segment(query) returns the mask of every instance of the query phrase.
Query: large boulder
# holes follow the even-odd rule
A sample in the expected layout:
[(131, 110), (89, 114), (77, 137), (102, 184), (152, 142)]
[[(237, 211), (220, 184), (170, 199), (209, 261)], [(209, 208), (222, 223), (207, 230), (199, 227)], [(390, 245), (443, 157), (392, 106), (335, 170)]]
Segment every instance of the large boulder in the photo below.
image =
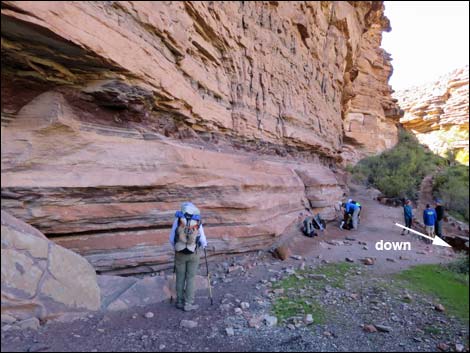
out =
[(94, 269), (84, 258), (73, 252), (55, 244), (47, 239), (41, 232), (1, 210), (1, 297), (2, 317), (13, 318), (20, 320), (35, 318), (42, 320), (52, 319), (64, 313), (69, 312), (96, 310), (100, 309), (100, 291)]

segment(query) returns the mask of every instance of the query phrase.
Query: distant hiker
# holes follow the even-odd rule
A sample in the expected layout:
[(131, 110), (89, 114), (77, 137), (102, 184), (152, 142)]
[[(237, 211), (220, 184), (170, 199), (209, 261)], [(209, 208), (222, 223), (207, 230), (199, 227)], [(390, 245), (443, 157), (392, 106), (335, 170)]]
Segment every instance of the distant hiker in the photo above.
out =
[(181, 210), (176, 212), (175, 217), (170, 235), (170, 242), (175, 250), (176, 288), (177, 297), (176, 300), (176, 307), (185, 311), (189, 311), (198, 309), (199, 305), (194, 305), (195, 284), (194, 283), (199, 263), (199, 256), (197, 252), (199, 247), (205, 248), (207, 243), (202, 224), (199, 209), (190, 202), (186, 202), (181, 205)]
[[(405, 202), (403, 209), (404, 211), (404, 215), (405, 225), (407, 228), (411, 228), (412, 226), (413, 209), (412, 208), (411, 202), (408, 198)], [(401, 234), (401, 235), (405, 235), (405, 230), (404, 228)], [(410, 234), (410, 230), (408, 230), (408, 234)]]
[(352, 213), (350, 213), (351, 210), (348, 211), (346, 208), (347, 203), (341, 203), (341, 208), (344, 209), (343, 219), (340, 225), (340, 229), (345, 229), (350, 230), (353, 228), (352, 217)]
[(434, 238), (434, 228), (436, 223), (437, 217), (435, 210), (431, 208), (432, 207), (428, 204), (427, 203), (426, 208), (423, 212), (423, 221), (425, 225), (426, 231), (429, 237)]
[(352, 228), (353, 230), (357, 230), (358, 228), (358, 217), (360, 209), (358, 205), (355, 202), (354, 204), (352, 199), (350, 199), (349, 198), (348, 203), (346, 203), (344, 207), (345, 207), (346, 213), (351, 215), (352, 221)]
[(442, 230), (444, 215), (444, 207), (442, 206), (442, 202), (440, 199), (436, 199), (435, 202), (436, 208), (435, 206), (436, 217), (435, 234), (442, 238), (443, 234), (442, 235)]
[(359, 207), (358, 218), (358, 225), (360, 222), (360, 218), (362, 210), (362, 205), (357, 201), (352, 200), (351, 202), (355, 204)]

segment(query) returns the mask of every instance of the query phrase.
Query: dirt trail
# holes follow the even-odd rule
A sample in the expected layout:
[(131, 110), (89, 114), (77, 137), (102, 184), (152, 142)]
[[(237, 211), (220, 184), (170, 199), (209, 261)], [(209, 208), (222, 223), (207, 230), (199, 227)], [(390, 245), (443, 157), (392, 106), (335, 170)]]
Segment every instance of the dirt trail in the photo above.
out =
[[(402, 229), (394, 224), (397, 223), (404, 225), (404, 218), (402, 208), (391, 207), (380, 204), (369, 196), (372, 191), (360, 186), (352, 186), (350, 197), (360, 202), (363, 208), (358, 231), (339, 230), (338, 223), (330, 223), (324, 234), (314, 238), (313, 242), (307, 237), (296, 237), (292, 245), (293, 252), (312, 258), (320, 256), (325, 260), (334, 262), (343, 261), (348, 257), (357, 260), (370, 257), (376, 260), (372, 270), (377, 273), (393, 273), (418, 264), (446, 262), (454, 256), (454, 252), (444, 248), (432, 246), (423, 241), (424, 239), (411, 233), (404, 236), (400, 236)], [(387, 242), (410, 242), (411, 250), (401, 250), (381, 251), (376, 249), (376, 243), (382, 241)], [(346, 246), (337, 246), (325, 242), (333, 240), (346, 241)], [(352, 242), (344, 238), (356, 239)], [(360, 241), (368, 244), (359, 244)]]
[(432, 189), (434, 174), (430, 174), (425, 177), (422, 182), (420, 187), (419, 198), (417, 209), (417, 215), (421, 215), (426, 207), (427, 204), (430, 204), (433, 208), (434, 204), (432, 194)]
[[(418, 301), (404, 305), (398, 296), (381, 289), (378, 283), (389, 274), (416, 264), (448, 262), (456, 256), (451, 249), (431, 247), (418, 238), (400, 235), (401, 230), (393, 222), (403, 222), (401, 208), (387, 207), (373, 200), (369, 190), (358, 187), (352, 189), (351, 196), (364, 206), (359, 231), (341, 231), (334, 222), (328, 224), (328, 230), (320, 237), (308, 238), (296, 231), (290, 243), (292, 253), (302, 255), (301, 261), (291, 258), (283, 262), (274, 259), (267, 251), (233, 258), (223, 263), (210, 263), (213, 281), (214, 306), (210, 305), (206, 293), (198, 293), (196, 301), (201, 307), (197, 312), (184, 313), (167, 302), (118, 312), (94, 313), (73, 322), (65, 323), (49, 323), (36, 331), (2, 330), (1, 351), (349, 351), (434, 351), (439, 342), (455, 343), (468, 341), (468, 329), (451, 318), (433, 310), (432, 301)], [(322, 306), (330, 313), (326, 323), (290, 329), (281, 323), (275, 327), (268, 327), (262, 322), (263, 315), (271, 313), (273, 294), (270, 285), (303, 266), (314, 270), (326, 262), (344, 262), (346, 257), (353, 259), (360, 269), (349, 281), (344, 289), (336, 289), (325, 286), (324, 291), (318, 291)], [(410, 241), (411, 251), (377, 251), (374, 243), (381, 241)], [(393, 328), (391, 332), (370, 334), (365, 332), (360, 325), (372, 322), (385, 323)], [(182, 319), (198, 322), (195, 329), (180, 328)], [(430, 337), (425, 331), (429, 324), (438, 327), (442, 332)], [(365, 266), (358, 261), (365, 257), (375, 258), (374, 266)], [(247, 302), (251, 306), (240, 314), (234, 312), (241, 302)], [(225, 269), (232, 264), (242, 266), (243, 270), (226, 273)], [(260, 328), (249, 328), (250, 318), (261, 320)], [(360, 299), (354, 300), (349, 297), (359, 282), (360, 288), (357, 292)], [(234, 336), (228, 336), (226, 327), (234, 328)], [(151, 311), (155, 316), (150, 319), (145, 318), (144, 313)], [(377, 305), (383, 305), (383, 310), (375, 311)], [(201, 265), (200, 274), (205, 273), (205, 267)]]

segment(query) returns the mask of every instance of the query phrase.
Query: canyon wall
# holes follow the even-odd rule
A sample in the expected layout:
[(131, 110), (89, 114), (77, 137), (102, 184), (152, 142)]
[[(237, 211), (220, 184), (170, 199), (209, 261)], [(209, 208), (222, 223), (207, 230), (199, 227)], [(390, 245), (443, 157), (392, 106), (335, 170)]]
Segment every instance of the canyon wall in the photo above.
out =
[(387, 82), (392, 70), (389, 55), (380, 48), (382, 31), (391, 29), (383, 13), (383, 2), (27, 2), (2, 1), (2, 208), (35, 227), (61, 245), (84, 255), (99, 272), (118, 274), (152, 272), (168, 266), (174, 256), (167, 240), (174, 213), (183, 201), (192, 200), (201, 210), (212, 254), (233, 253), (269, 248), (287, 228), (296, 224), (298, 214), (306, 205), (328, 219), (334, 218), (334, 205), (347, 191), (341, 166), (393, 146), (397, 142), (396, 123), (400, 113)]
[(408, 130), (410, 130), (416, 135), (420, 142), (426, 145), (437, 154), (446, 157), (448, 152), (452, 153), (459, 162), (468, 165), (469, 161), (469, 67), (465, 66), (441, 77), (437, 81), (397, 92), (393, 95), (398, 101), (401, 108), (405, 111), (405, 115), (400, 119), (400, 123)]

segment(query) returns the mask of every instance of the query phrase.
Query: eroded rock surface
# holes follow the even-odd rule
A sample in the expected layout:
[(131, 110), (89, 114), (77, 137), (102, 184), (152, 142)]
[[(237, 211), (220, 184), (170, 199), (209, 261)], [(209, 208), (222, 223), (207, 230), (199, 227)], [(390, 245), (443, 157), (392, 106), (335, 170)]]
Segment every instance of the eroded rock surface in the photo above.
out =
[(448, 151), (453, 152), (459, 161), (468, 165), (469, 145), (469, 67), (467, 66), (443, 76), (438, 80), (422, 86), (414, 87), (398, 92), (394, 94), (405, 114), (400, 121), (406, 129), (411, 130), (423, 144), (427, 145), (430, 149), (439, 154), (445, 156)]
[(167, 240), (174, 212), (183, 201), (192, 200), (203, 212), (205, 228), (215, 254), (250, 251), (269, 247), (295, 219), (304, 206), (313, 207), (327, 219), (332, 217), (334, 204), (344, 195), (345, 181), (340, 166), (392, 146), (396, 141), (396, 117), (400, 115), (387, 83), (391, 70), (389, 55), (380, 48), (381, 32), (391, 29), (380, 2), (83, 2), (53, 3), (4, 1), (2, 5), (2, 208), (31, 224), (59, 244), (83, 254), (97, 270), (111, 274), (125, 274), (156, 271), (170, 264), (173, 255)]

